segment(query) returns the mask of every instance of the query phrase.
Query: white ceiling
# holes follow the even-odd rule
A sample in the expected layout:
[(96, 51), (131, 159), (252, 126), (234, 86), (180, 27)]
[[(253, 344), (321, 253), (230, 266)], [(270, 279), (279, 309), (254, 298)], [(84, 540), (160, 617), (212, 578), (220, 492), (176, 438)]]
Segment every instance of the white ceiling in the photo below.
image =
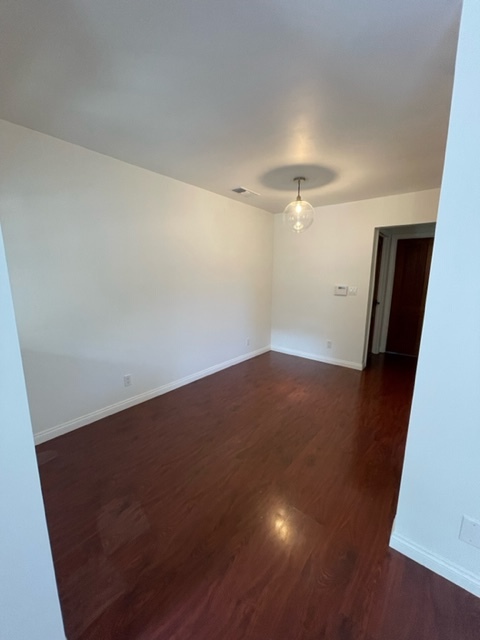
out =
[(240, 185), (259, 193), (246, 202), (274, 212), (281, 211), (296, 193), (293, 178), (299, 174), (308, 178), (303, 192), (314, 206), (436, 187), (440, 185), (450, 102), (461, 0), (201, 0), (2, 0), (0, 11), (0, 117), (229, 197), (243, 199), (230, 191)]

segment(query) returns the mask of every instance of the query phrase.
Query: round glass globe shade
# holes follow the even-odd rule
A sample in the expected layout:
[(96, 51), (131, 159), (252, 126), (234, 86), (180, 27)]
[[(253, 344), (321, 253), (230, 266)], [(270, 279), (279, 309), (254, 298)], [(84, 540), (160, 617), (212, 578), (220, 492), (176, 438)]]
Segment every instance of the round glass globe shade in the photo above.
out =
[(300, 233), (304, 231), (312, 225), (314, 218), (314, 209), (307, 201), (299, 200), (295, 200), (286, 207), (283, 214), (285, 223), (290, 229), (296, 233)]

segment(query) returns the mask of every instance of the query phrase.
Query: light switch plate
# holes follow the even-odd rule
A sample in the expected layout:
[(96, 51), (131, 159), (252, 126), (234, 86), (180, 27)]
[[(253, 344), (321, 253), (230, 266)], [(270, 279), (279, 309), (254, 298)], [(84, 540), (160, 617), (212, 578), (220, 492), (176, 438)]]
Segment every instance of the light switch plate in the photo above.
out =
[(337, 296), (347, 296), (348, 290), (348, 285), (335, 285), (334, 290), (334, 295)]

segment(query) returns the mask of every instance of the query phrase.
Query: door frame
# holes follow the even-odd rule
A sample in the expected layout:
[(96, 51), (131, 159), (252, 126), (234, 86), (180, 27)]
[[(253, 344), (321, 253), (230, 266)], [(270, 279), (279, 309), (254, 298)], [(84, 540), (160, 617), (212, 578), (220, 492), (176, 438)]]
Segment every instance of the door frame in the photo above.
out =
[[(380, 229), (378, 229), (377, 238), (377, 251), (378, 249), (378, 237), (383, 236), (382, 257), (380, 267), (377, 297), (379, 302), (377, 306), (373, 331), (371, 350), (372, 354), (378, 354), (380, 351), (381, 331), (383, 326), (386, 308), (386, 290), (388, 282), (388, 272), (392, 247), (392, 236), (386, 234)], [(373, 295), (374, 291), (372, 289), (372, 296), (371, 303), (372, 307), (370, 313), (372, 313), (374, 304)]]
[(436, 223), (420, 223), (412, 225), (406, 225), (403, 231), (401, 226), (379, 227), (374, 228), (374, 236), (368, 302), (368, 307), (364, 346), (363, 367), (367, 365), (368, 351), (368, 343), (372, 313), (376, 266), (378, 250), (378, 239), (381, 234), (384, 238), (383, 242), (382, 261), (380, 267), (378, 294), (379, 304), (376, 311), (375, 322), (371, 352), (376, 354), (385, 352), (389, 325), (395, 270), (397, 246), (398, 240), (414, 238), (434, 238)]

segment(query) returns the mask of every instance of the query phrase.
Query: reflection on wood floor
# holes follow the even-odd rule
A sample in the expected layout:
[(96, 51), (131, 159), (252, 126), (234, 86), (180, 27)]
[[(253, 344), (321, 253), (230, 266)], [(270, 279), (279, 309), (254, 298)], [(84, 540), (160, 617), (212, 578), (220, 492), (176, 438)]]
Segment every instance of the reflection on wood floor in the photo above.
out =
[(67, 636), (69, 640), (476, 640), (480, 637), (480, 601), (387, 547), (395, 509), (416, 363), (411, 358), (377, 356), (368, 370), (359, 372), (275, 353), (268, 353), (39, 446), (37, 451)]

